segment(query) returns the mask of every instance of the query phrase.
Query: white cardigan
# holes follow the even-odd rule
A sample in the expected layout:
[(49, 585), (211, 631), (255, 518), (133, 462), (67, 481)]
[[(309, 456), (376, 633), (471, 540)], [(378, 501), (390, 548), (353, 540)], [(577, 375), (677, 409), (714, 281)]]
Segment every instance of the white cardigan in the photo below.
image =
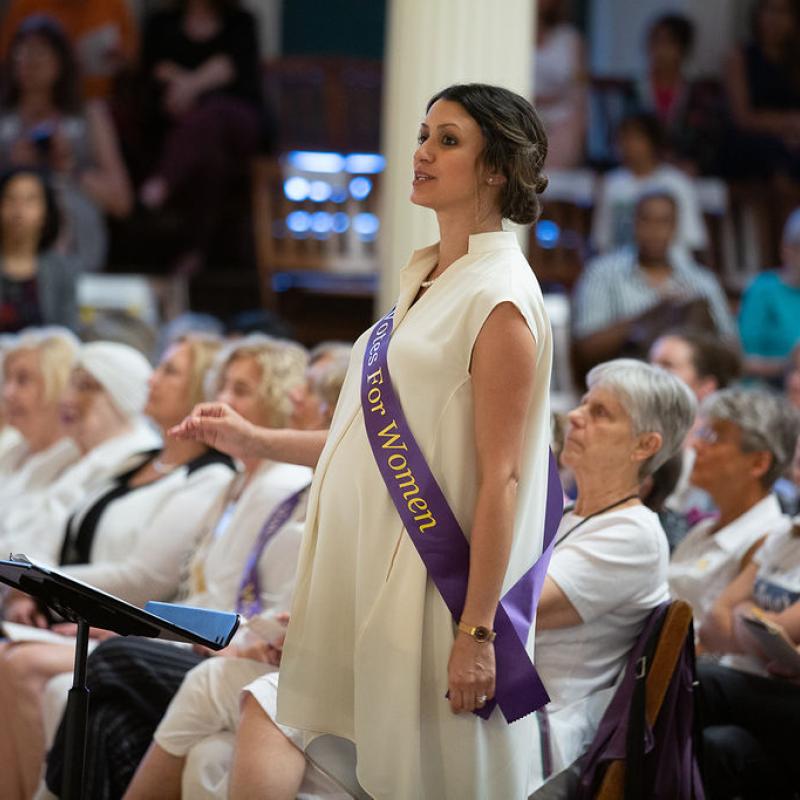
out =
[(44, 490), (61, 476), (63, 472), (80, 458), (80, 451), (71, 439), (63, 437), (47, 448), (37, 453), (31, 453), (27, 444), (24, 440), (0, 456), (0, 516), (5, 516), (18, 504), (26, 502), (29, 493)]
[[(230, 512), (225, 515), (228, 497), (221, 497), (209, 519), (210, 523), (192, 554), (183, 591), (185, 604), (200, 607), (233, 610), (236, 606), (244, 568), (263, 525), (277, 506), (291, 495), (310, 483), (312, 474), (310, 468), (267, 461), (259, 467)], [(266, 546), (259, 562), (259, 578), (265, 607), (283, 603), (285, 595), (291, 592), (295, 577), (300, 535), (285, 537), (283, 528)], [(291, 517), (296, 518), (300, 508)]]
[[(136, 605), (142, 605), (149, 600), (171, 600), (179, 587), (180, 567), (199, 531), (207, 524), (208, 516), (235, 476), (232, 465), (216, 462), (191, 470), (184, 465), (152, 483), (136, 488), (109, 503), (104, 510), (95, 530), (88, 563), (64, 567), (63, 572)], [(83, 503), (75, 513), (70, 527), (78, 525), (97, 502), (112, 487), (106, 486)]]
[(97, 446), (63, 472), (57, 480), (45, 489), (29, 494), (25, 503), (17, 504), (7, 512), (0, 512), (0, 552), (22, 553), (36, 560), (51, 564), (57, 563), (67, 522), (72, 511), (87, 494), (106, 484), (112, 477), (131, 467), (137, 455), (160, 446), (160, 437), (142, 421), (136, 424), (133, 430), (114, 437)]

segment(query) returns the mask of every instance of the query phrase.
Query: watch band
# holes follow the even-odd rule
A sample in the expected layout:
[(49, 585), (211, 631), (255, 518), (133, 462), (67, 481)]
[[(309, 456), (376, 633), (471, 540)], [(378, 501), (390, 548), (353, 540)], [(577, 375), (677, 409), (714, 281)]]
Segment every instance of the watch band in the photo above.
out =
[(471, 626), (462, 621), (459, 621), (457, 626), (459, 631), (463, 632), (471, 636), (476, 641), (480, 643), (490, 643), (494, 641), (496, 637), (496, 632), (484, 626)]

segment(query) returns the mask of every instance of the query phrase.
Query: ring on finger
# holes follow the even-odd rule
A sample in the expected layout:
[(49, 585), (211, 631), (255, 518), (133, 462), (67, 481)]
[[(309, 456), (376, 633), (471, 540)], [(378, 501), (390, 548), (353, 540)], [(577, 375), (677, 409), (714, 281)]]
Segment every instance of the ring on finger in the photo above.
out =
[(476, 697), (477, 705), (480, 707), (484, 706), (487, 700), (487, 695), (483, 694), (482, 694)]

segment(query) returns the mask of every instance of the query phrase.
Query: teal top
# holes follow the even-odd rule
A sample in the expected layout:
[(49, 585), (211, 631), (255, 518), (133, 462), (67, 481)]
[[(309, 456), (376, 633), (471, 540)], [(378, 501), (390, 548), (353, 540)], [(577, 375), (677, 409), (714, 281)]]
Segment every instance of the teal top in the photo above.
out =
[(783, 358), (788, 356), (796, 342), (800, 341), (800, 288), (787, 285), (781, 278), (779, 271), (765, 271), (757, 276), (748, 287), (743, 295), (739, 316), (740, 337), (745, 354), (757, 356)]

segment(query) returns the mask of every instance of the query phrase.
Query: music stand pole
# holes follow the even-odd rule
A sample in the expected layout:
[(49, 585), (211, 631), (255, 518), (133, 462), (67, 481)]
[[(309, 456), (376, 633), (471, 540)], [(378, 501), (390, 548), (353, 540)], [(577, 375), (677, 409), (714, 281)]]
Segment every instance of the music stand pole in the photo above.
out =
[(83, 786), (86, 755), (89, 691), (86, 682), (86, 677), (88, 654), (89, 624), (85, 619), (78, 619), (78, 625), (72, 688), (69, 690), (65, 716), (65, 751), (64, 772), (62, 784), (62, 800), (83, 800), (84, 795)]

